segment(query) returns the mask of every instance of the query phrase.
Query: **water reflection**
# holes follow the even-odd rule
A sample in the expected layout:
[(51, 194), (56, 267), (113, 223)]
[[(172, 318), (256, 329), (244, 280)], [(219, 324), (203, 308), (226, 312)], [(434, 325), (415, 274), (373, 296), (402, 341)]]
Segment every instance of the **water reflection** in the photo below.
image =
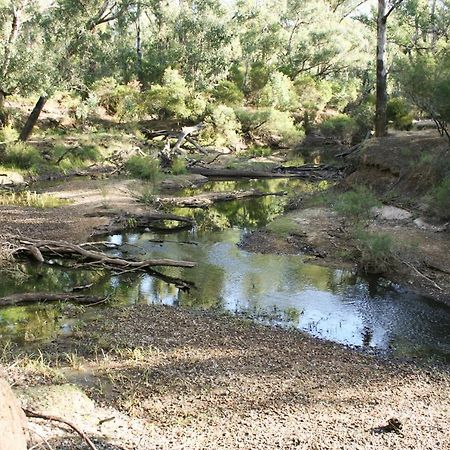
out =
[[(215, 310), (223, 310), (252, 317), (265, 323), (294, 327), (321, 338), (351, 345), (381, 349), (393, 349), (397, 354), (411, 356), (441, 356), (450, 361), (450, 311), (447, 307), (410, 293), (401, 292), (381, 280), (362, 278), (352, 271), (335, 269), (309, 264), (299, 255), (267, 255), (247, 253), (236, 245), (246, 231), (266, 224), (283, 209), (284, 197), (266, 197), (247, 201), (223, 203), (206, 210), (179, 209), (178, 213), (193, 215), (200, 223), (196, 229), (168, 235), (152, 233), (133, 233), (111, 236), (109, 240), (121, 246), (120, 251), (137, 258), (151, 258), (156, 257), (193, 260), (199, 263), (194, 269), (167, 268), (162, 272), (166, 275), (181, 278), (195, 283), (196, 288), (186, 292), (148, 274), (124, 274), (119, 276), (103, 271), (96, 272), (63, 270), (57, 267), (27, 265), (24, 269), (30, 272), (31, 277), (19, 285), (13, 280), (5, 279), (0, 287), (0, 295), (16, 292), (50, 291), (61, 292), (76, 286), (95, 283), (89, 292), (98, 295), (110, 295), (114, 305), (137, 303), (149, 303)], [(21, 340), (51, 339), (68, 325), (59, 305), (33, 306), (0, 310), (0, 338), (15, 338)], [(206, 186), (201, 190), (232, 190), (253, 187), (251, 181), (246, 184), (239, 183)], [(263, 190), (286, 190), (286, 180), (267, 180)], [(307, 184), (296, 181), (298, 189), (310, 189)], [(190, 195), (196, 191), (188, 191), (184, 195)], [(101, 307), (95, 310), (101, 315)]]

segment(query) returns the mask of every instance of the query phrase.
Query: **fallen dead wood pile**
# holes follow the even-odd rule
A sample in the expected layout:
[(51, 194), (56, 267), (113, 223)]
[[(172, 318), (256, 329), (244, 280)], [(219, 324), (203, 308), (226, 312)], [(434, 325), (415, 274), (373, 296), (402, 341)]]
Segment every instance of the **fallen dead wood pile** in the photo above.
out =
[(239, 199), (260, 197), (267, 196), (279, 196), (286, 195), (285, 191), (269, 193), (271, 192), (262, 192), (258, 190), (252, 189), (253, 190), (242, 191), (212, 192), (196, 195), (198, 196), (180, 197), (159, 197), (155, 200), (160, 204), (181, 207), (204, 208), (218, 202), (230, 201)]
[(15, 294), (3, 297), (0, 297), (0, 307), (3, 307), (15, 305), (22, 305), (39, 302), (44, 303), (50, 302), (69, 301), (81, 304), (98, 304), (104, 302), (105, 299), (100, 297), (88, 295), (63, 293), (24, 293), (22, 294)]
[(141, 261), (133, 259), (125, 259), (107, 254), (97, 250), (91, 250), (85, 247), (94, 247), (96, 243), (74, 244), (62, 241), (44, 240), (39, 240), (19, 238), (16, 253), (26, 254), (40, 262), (44, 262), (46, 257), (56, 258), (68, 258), (76, 261), (83, 266), (87, 265), (90, 267), (94, 266), (106, 268), (114, 270), (129, 271), (143, 270), (157, 266), (188, 267), (194, 267), (196, 263), (188, 261), (180, 261), (169, 259), (149, 259)]

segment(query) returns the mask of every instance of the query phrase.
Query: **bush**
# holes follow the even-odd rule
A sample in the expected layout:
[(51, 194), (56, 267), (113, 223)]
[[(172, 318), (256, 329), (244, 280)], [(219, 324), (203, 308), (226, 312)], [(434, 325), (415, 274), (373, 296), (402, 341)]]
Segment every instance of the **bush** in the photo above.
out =
[(375, 121), (375, 102), (370, 99), (355, 107), (355, 108), (351, 110), (350, 115), (355, 121), (357, 130), (354, 134), (354, 139), (360, 140), (364, 139), (369, 131), (373, 130)]
[(450, 178), (448, 175), (444, 180), (433, 189), (431, 196), (431, 206), (434, 212), (441, 218), (445, 220), (450, 219)]
[(236, 110), (236, 115), (242, 126), (242, 129), (246, 132), (251, 131), (252, 135), (261, 140), (270, 144), (276, 144), (282, 146), (292, 146), (303, 138), (304, 134), (303, 130), (295, 125), (294, 120), (289, 113), (270, 108), (264, 109), (253, 109), (243, 108)]
[(186, 163), (185, 159), (179, 158), (177, 158), (173, 160), (171, 167), (171, 172), (173, 175), (177, 175), (186, 174), (187, 172)]
[(395, 128), (401, 130), (410, 130), (412, 127), (413, 116), (410, 108), (405, 99), (398, 97), (396, 97), (389, 100), (387, 104), (387, 118), (389, 122), (392, 122)]
[(380, 205), (380, 203), (372, 192), (367, 188), (363, 186), (359, 186), (354, 190), (346, 192), (338, 196), (334, 205), (334, 209), (339, 213), (347, 217), (357, 220), (369, 219), (370, 211), (372, 208)]
[(154, 183), (158, 181), (161, 175), (159, 161), (156, 159), (149, 157), (133, 156), (128, 159), (126, 163), (126, 167), (128, 171), (133, 177), (142, 179), (150, 181)]
[(288, 76), (280, 72), (274, 72), (270, 77), (268, 82), (262, 90), (257, 101), (258, 105), (268, 107), (272, 107), (281, 111), (285, 111), (295, 109), (298, 105), (298, 100), (293, 83)]
[(6, 144), (4, 153), (2, 157), (2, 162), (7, 166), (23, 169), (30, 169), (39, 164), (43, 162), (42, 156), (38, 150), (32, 146), (22, 142), (15, 142)]
[(212, 111), (207, 116), (204, 121), (205, 125), (200, 135), (201, 139), (209, 144), (212, 143), (220, 147), (239, 147), (241, 143), (241, 127), (232, 108), (228, 106), (220, 104), (213, 107)]
[(213, 96), (215, 100), (219, 103), (229, 106), (236, 106), (241, 105), (244, 99), (244, 93), (240, 90), (236, 84), (231, 81), (223, 80), (214, 88), (213, 92)]
[(200, 93), (195, 94), (191, 92), (186, 82), (176, 69), (167, 68), (164, 74), (162, 84), (153, 84), (150, 88), (144, 95), (144, 110), (160, 119), (174, 118), (179, 119), (198, 118), (204, 114), (207, 102), (206, 98)]
[(359, 262), (361, 269), (368, 273), (383, 273), (391, 269), (394, 263), (393, 252), (394, 247), (392, 237), (386, 234), (372, 233), (362, 230), (357, 230), (355, 234), (357, 247), (360, 253)]
[(258, 147), (254, 146), (249, 148), (245, 152), (248, 157), (261, 157), (270, 156), (272, 152), (270, 148), (268, 147)]
[(103, 107), (110, 115), (116, 115), (119, 119), (121, 121), (125, 119), (134, 119), (139, 116), (141, 112), (140, 99), (140, 86), (138, 82), (131, 82), (125, 85), (118, 85), (116, 81), (112, 78), (104, 78), (93, 84), (93, 97), (97, 100), (97, 104)]
[(350, 143), (358, 129), (356, 121), (352, 118), (345, 114), (340, 114), (323, 121), (320, 125), (320, 131), (324, 136), (329, 137), (336, 138), (343, 142)]

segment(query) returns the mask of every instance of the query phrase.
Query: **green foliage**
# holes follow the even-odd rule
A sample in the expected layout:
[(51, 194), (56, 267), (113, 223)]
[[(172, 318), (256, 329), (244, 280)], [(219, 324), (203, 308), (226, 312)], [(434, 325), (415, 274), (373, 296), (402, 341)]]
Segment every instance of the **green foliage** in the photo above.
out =
[(448, 82), (450, 78), (450, 46), (437, 55), (428, 54), (415, 56), (412, 60), (404, 61), (399, 61), (399, 70), (398, 77), (404, 96), (416, 106), (444, 124), (450, 120), (450, 86)]
[(154, 183), (158, 181), (161, 175), (160, 168), (158, 160), (150, 157), (137, 156), (133, 156), (128, 159), (126, 163), (126, 167), (128, 171), (133, 177), (143, 179)]
[(359, 186), (351, 191), (346, 192), (338, 196), (334, 205), (334, 209), (339, 213), (347, 217), (358, 221), (366, 219), (370, 217), (370, 211), (372, 208), (380, 205), (380, 203), (372, 192), (364, 186)]
[(394, 243), (392, 237), (386, 234), (368, 232), (364, 230), (358, 229), (355, 233), (356, 244), (360, 254), (358, 261), (360, 267), (367, 273), (384, 273), (391, 269), (394, 263)]
[(329, 118), (323, 121), (320, 125), (320, 130), (322, 134), (328, 137), (336, 138), (343, 142), (351, 143), (352, 139), (358, 128), (355, 119), (345, 114), (340, 114)]
[(59, 199), (55, 197), (45, 194), (39, 194), (35, 192), (27, 191), (15, 193), (16, 192), (4, 193), (0, 193), (0, 205), (17, 206), (23, 206), (39, 208), (51, 208), (69, 204), (68, 201)]
[(229, 106), (237, 106), (241, 105), (244, 99), (244, 94), (234, 82), (226, 80), (222, 80), (214, 89), (213, 92), (213, 96), (216, 102)]
[(247, 156), (252, 158), (255, 157), (264, 157), (269, 156), (272, 154), (272, 150), (268, 147), (261, 147), (253, 146), (249, 148), (245, 152)]
[(404, 98), (398, 97), (390, 98), (387, 104), (387, 117), (388, 121), (392, 122), (395, 128), (401, 130), (410, 130), (412, 126), (413, 114), (412, 116), (411, 110)]
[(272, 107), (281, 111), (294, 110), (298, 104), (298, 100), (293, 83), (287, 75), (279, 72), (275, 72), (270, 75), (269, 80), (259, 94), (257, 103), (261, 106), (266, 107)]
[(450, 177), (447, 176), (432, 190), (431, 195), (431, 205), (432, 209), (438, 216), (444, 220), (450, 219)]
[(34, 147), (28, 144), (19, 141), (17, 142), (11, 142), (5, 145), (5, 149), (1, 158), (1, 162), (6, 166), (22, 169), (34, 169), (38, 165), (44, 161), (39, 151)]
[(236, 117), (234, 110), (230, 107), (225, 105), (220, 104), (212, 106), (212, 109), (206, 117), (204, 121), (205, 125), (200, 135), (203, 142), (212, 143), (220, 147), (239, 147), (241, 144), (241, 127)]
[(261, 140), (270, 144), (277, 144), (283, 146), (292, 146), (303, 138), (304, 134), (303, 130), (295, 125), (294, 120), (289, 112), (276, 110), (271, 108), (259, 109), (242, 108), (236, 110), (236, 115), (242, 126), (245, 133), (250, 131), (252, 135)]
[(317, 79), (309, 75), (301, 75), (295, 81), (295, 87), (299, 103), (301, 110), (309, 116), (309, 120), (314, 120), (318, 113), (322, 112), (333, 97), (333, 86), (330, 81)]
[(183, 158), (175, 158), (172, 163), (171, 168), (170, 170), (173, 175), (180, 175), (185, 174), (187, 173), (186, 160)]
[(361, 140), (366, 136), (369, 131), (373, 130), (374, 126), (375, 116), (375, 103), (369, 99), (352, 109), (349, 114), (355, 121), (357, 130), (354, 135), (356, 140)]
[(164, 73), (162, 84), (155, 84), (151, 86), (148, 91), (144, 93), (144, 110), (149, 113), (160, 119), (174, 118), (178, 119), (197, 118), (203, 115), (206, 105), (206, 99), (198, 92), (193, 94), (178, 70), (167, 68)]
[(103, 78), (94, 83), (92, 87), (93, 93), (91, 97), (96, 100), (98, 105), (102, 106), (109, 114), (117, 116), (121, 121), (127, 119), (133, 119), (139, 116), (140, 112), (140, 87), (138, 82), (131, 82), (125, 85), (117, 84), (117, 81), (111, 77)]

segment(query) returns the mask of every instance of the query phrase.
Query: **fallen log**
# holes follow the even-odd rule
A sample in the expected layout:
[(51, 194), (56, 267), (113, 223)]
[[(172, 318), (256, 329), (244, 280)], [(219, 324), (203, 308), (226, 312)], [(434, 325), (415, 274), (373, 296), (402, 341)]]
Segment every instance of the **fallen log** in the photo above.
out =
[(187, 169), (192, 173), (202, 175), (204, 176), (228, 179), (237, 178), (301, 178), (311, 180), (319, 180), (331, 178), (339, 174), (340, 171), (328, 169), (316, 169), (309, 167), (304, 168), (306, 169), (296, 168), (280, 167), (276, 168), (271, 171), (267, 171), (243, 169), (228, 169), (208, 168), (196, 166), (192, 166)]
[(267, 196), (282, 196), (287, 194), (283, 191), (279, 192), (263, 192), (252, 189), (254, 190), (242, 191), (216, 192), (212, 192), (196, 195), (198, 196), (180, 197), (159, 197), (155, 199), (159, 204), (182, 207), (202, 208), (207, 207), (217, 202), (229, 201), (246, 198), (251, 198)]
[(61, 293), (57, 294), (51, 293), (24, 293), (22, 294), (15, 294), (3, 297), (0, 297), (0, 307), (15, 306), (41, 302), (42, 303), (65, 301), (75, 302), (81, 304), (93, 304), (102, 302), (102, 298), (95, 296), (77, 294)]
[[(195, 221), (190, 218), (173, 214), (161, 212), (154, 212), (139, 215), (135, 214), (134, 215), (126, 214), (115, 217), (107, 226), (98, 228), (94, 235), (102, 235), (115, 233), (119, 233), (123, 231), (142, 230), (146, 229), (159, 231), (172, 232), (191, 229), (195, 225)], [(169, 227), (163, 225), (163, 221), (169, 221), (178, 222), (178, 225)]]
[(180, 261), (169, 259), (150, 259), (141, 261), (132, 259), (125, 259), (115, 256), (111, 256), (99, 251), (89, 250), (81, 246), (62, 241), (25, 239), (19, 238), (19, 246), (16, 251), (30, 255), (33, 255), (33, 247), (38, 249), (43, 257), (48, 256), (65, 258), (65, 257), (81, 259), (86, 262), (90, 262), (90, 265), (98, 265), (112, 269), (126, 269), (135, 270), (144, 269), (156, 266), (189, 267), (195, 267), (196, 263), (188, 261)]

